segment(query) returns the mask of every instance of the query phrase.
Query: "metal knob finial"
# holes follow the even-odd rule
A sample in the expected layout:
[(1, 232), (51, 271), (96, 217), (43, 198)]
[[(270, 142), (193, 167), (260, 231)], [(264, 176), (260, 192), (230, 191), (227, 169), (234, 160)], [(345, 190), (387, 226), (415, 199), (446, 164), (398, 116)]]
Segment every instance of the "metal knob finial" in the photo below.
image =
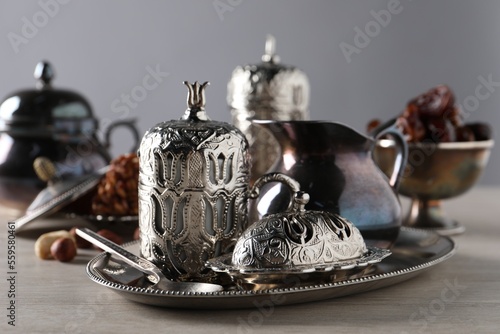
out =
[(262, 61), (266, 62), (275, 63), (279, 63), (280, 59), (276, 54), (276, 40), (274, 36), (270, 34), (268, 34), (266, 38), (265, 50), (265, 54), (262, 57)]
[(196, 80), (194, 84), (192, 84), (187, 81), (182, 82), (188, 87), (187, 105), (189, 109), (204, 110), (205, 108), (205, 87), (209, 85), (208, 81), (200, 85)]
[(293, 203), (292, 207), (294, 211), (299, 212), (304, 212), (305, 210), (305, 205), (309, 202), (310, 198), (309, 194), (303, 191), (298, 191), (300, 192), (296, 192), (293, 196)]
[(40, 89), (46, 88), (50, 87), (51, 82), (55, 75), (52, 65), (47, 61), (40, 61), (36, 66), (34, 72), (34, 78), (38, 81), (36, 86)]
[(182, 83), (188, 87), (187, 106), (188, 107), (182, 119), (190, 121), (205, 121), (210, 120), (206, 114), (205, 109), (205, 87), (209, 85), (208, 81), (200, 85), (197, 81), (192, 84), (187, 81), (185, 81)]

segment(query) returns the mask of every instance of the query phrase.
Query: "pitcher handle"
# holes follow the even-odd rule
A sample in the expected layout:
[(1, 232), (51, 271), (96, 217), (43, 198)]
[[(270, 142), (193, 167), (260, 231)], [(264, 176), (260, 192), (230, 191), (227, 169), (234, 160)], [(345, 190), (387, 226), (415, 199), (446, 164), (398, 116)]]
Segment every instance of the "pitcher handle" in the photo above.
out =
[(394, 189), (398, 189), (401, 178), (403, 176), (408, 157), (408, 147), (407, 142), (405, 138), (401, 132), (394, 123), (389, 126), (384, 128), (374, 136), (375, 143), (383, 136), (388, 135), (395, 141), (396, 151), (396, 158), (394, 162), (394, 166), (393, 171), (389, 179), (389, 183)]
[(134, 141), (134, 145), (129, 152), (130, 153), (136, 152), (139, 146), (140, 138), (139, 132), (136, 126), (136, 119), (130, 119), (117, 121), (111, 123), (106, 130), (105, 135), (105, 141), (104, 145), (107, 150), (109, 150), (111, 143), (110, 139), (113, 131), (120, 127), (125, 127), (129, 129), (132, 133)]

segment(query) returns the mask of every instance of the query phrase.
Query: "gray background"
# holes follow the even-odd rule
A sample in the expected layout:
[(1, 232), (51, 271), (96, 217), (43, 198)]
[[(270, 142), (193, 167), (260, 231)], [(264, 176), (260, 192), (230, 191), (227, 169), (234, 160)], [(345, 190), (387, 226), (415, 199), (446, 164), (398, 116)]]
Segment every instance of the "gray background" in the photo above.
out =
[[(31, 1), (1, 0), (0, 8), (0, 95), (5, 96), (15, 90), (34, 86), (32, 75), (35, 64), (42, 59), (51, 60), (58, 74), (54, 86), (76, 90), (88, 98), (103, 125), (122, 118), (137, 118), (141, 133), (160, 121), (179, 117), (185, 109), (186, 88), (180, 83), (184, 80), (212, 81), (207, 93), (207, 110), (213, 119), (230, 121), (225, 99), (227, 82), (235, 65), (261, 61), (266, 33), (273, 33), (277, 40), (277, 51), (283, 63), (296, 65), (308, 74), (311, 85), (311, 118), (343, 122), (363, 132), (367, 121), (375, 117), (387, 119), (400, 112), (410, 98), (437, 84), (446, 83), (455, 91), (459, 102), (474, 94), (480, 76), (500, 83), (500, 1), (422, 1), (401, 0), (400, 13), (392, 16), (389, 24), (372, 34), (371, 41), (348, 61), (339, 46), (342, 42), (355, 45), (355, 28), (365, 29), (374, 18), (370, 11), (386, 10), (390, 1), (384, 0), (349, 1), (293, 0), (268, 1), (232, 0), (147, 1), (117, 0), (110, 1), (52, 0)], [(170, 73), (157, 88), (147, 92), (147, 96), (126, 112), (112, 107), (113, 102), (142, 85), (148, 67)], [(500, 123), (500, 87), (494, 87), (493, 91), (470, 116), (466, 121), (487, 121), (497, 128)], [(482, 184), (500, 184), (499, 173), (500, 159), (498, 144), (481, 180)], [(125, 152), (131, 144), (124, 130), (115, 135), (114, 155)], [(26, 20), (38, 24), (37, 31), (22, 35)], [(15, 34), (26, 39), (16, 49), (8, 39)], [(39, 13), (44, 11), (42, 4), (51, 4), (51, 15)], [(213, 5), (226, 4), (224, 13), (218, 13)]]

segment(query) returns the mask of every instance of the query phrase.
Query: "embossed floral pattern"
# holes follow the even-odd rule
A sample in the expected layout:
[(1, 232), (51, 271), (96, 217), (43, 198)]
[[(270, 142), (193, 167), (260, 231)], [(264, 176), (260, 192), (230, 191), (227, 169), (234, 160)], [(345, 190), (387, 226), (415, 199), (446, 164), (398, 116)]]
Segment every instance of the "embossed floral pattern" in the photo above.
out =
[(248, 228), (236, 244), (232, 259), (232, 264), (241, 268), (249, 268), (253, 269), (264, 268), (292, 268), (298, 266), (314, 266), (320, 264), (330, 264), (343, 260), (356, 258), (361, 256), (368, 250), (359, 231), (353, 224), (337, 215), (329, 213), (316, 211), (304, 211), (302, 212), (292, 212), (270, 215)]

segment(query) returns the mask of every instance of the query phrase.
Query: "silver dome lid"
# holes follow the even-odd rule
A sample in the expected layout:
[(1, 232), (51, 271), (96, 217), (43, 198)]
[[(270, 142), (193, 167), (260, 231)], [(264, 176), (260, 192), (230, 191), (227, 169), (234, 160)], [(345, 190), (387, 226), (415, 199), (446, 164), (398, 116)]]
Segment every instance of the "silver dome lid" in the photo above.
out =
[(336, 214), (318, 211), (305, 211), (304, 206), (309, 200), (308, 193), (299, 192), (294, 195), (294, 205), (291, 211), (264, 216), (261, 220), (249, 227), (239, 239), (235, 247), (232, 258), (232, 264), (241, 268), (262, 269), (288, 269), (304, 267), (313, 268), (320, 265), (332, 265), (338, 262), (362, 257), (368, 251), (360, 232), (352, 223)]

